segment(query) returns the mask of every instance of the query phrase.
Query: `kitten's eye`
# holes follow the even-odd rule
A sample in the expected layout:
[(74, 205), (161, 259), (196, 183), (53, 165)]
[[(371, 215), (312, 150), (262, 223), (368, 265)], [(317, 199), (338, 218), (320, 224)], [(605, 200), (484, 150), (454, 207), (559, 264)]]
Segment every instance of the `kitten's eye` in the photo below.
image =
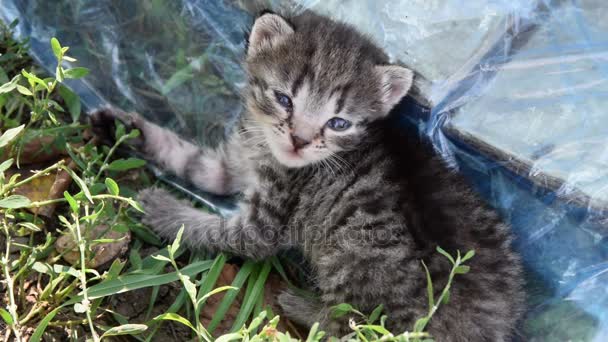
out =
[(343, 131), (351, 127), (352, 123), (349, 121), (338, 117), (334, 117), (327, 121), (326, 125), (331, 129), (337, 131)]
[(286, 95), (280, 92), (276, 91), (275, 92), (275, 96), (278, 103), (282, 106), (287, 109), (291, 109), (293, 106), (291, 99)]

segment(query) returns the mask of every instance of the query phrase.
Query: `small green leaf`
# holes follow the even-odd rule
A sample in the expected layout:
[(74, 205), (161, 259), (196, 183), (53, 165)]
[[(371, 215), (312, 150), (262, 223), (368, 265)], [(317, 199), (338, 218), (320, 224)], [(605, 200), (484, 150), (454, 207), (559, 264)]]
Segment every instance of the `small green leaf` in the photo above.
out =
[(178, 322), (190, 328), (195, 332), (197, 332), (196, 328), (185, 318), (175, 313), (166, 313), (155, 317), (153, 320), (170, 320)]
[(219, 287), (207, 293), (203, 296), (197, 301), (197, 307), (203, 302), (207, 300), (210, 297), (218, 293), (229, 290), (238, 290), (238, 288), (231, 286), (221, 286), (223, 287)]
[(197, 294), (196, 286), (190, 279), (190, 277), (185, 275), (181, 275), (180, 277), (180, 281), (181, 281), (186, 291), (190, 298), (194, 305), (196, 302), (196, 292)]
[(129, 261), (133, 269), (137, 270), (142, 268), (142, 260), (140, 254), (139, 248), (135, 249), (136, 248), (132, 248), (129, 254)]
[(459, 265), (454, 271), (455, 274), (465, 274), (469, 272), (470, 271), (470, 267), (466, 265)]
[(464, 256), (461, 261), (463, 263), (468, 260), (472, 258), (475, 254), (475, 251), (473, 250), (469, 250)]
[(27, 229), (31, 231), (32, 232), (40, 232), (41, 230), (38, 226), (31, 222), (20, 222), (18, 225)]
[(54, 264), (52, 267), (53, 271), (57, 274), (67, 274), (71, 275), (76, 278), (77, 278), (81, 275), (81, 271), (69, 266), (58, 264)]
[(6, 83), (1, 86), (0, 87), (0, 94), (8, 93), (14, 90), (17, 86), (18, 85), (8, 82), (10, 83)]
[(62, 169), (66, 171), (82, 190), (85, 196), (90, 202), (90, 203), (94, 203), (90, 192), (86, 184), (74, 171), (67, 167), (63, 167)]
[(62, 48), (57, 38), (53, 37), (50, 42), (51, 44), (52, 50), (57, 60), (61, 60), (61, 59), (63, 55)]
[(182, 236), (185, 228), (184, 225), (182, 225), (179, 230), (174, 241), (173, 242), (169, 247), (168, 245), (169, 254), (170, 256), (174, 256), (177, 252), (180, 246)]
[(140, 334), (148, 329), (147, 325), (141, 324), (125, 324), (115, 327), (111, 328), (104, 333), (101, 337), (102, 338), (110, 336), (133, 335)]
[(123, 198), (123, 200), (127, 202), (130, 206), (139, 211), (143, 213), (144, 213), (144, 210), (142, 206), (137, 202), (130, 198)]
[(22, 125), (17, 127), (6, 130), (0, 137), (0, 148), (4, 147), (7, 145), (19, 135), (23, 129), (24, 129), (25, 125)]
[(25, 87), (21, 85), (16, 85), (18, 92), (26, 96), (31, 96), (33, 95), (31, 91)]
[(107, 169), (114, 171), (123, 171), (141, 167), (145, 165), (146, 163), (144, 160), (136, 158), (129, 158), (127, 159), (121, 159), (115, 160), (111, 163), (108, 165)]
[(77, 67), (73, 68), (64, 70), (64, 77), (70, 79), (78, 79), (87, 76), (89, 73), (89, 69), (82, 67)]
[(9, 158), (11, 159), (6, 160), (0, 164), (0, 173), (4, 172), (9, 169), (12, 165), (14, 161), (13, 158)]
[(61, 65), (58, 65), (56, 68), (55, 76), (56, 76), (57, 81), (62, 82), (63, 82), (64, 78), (63, 67), (62, 69)]
[(52, 275), (53, 273), (52, 268), (48, 264), (36, 261), (32, 266), (32, 269), (37, 272), (39, 273)]
[(125, 135), (126, 128), (125, 127), (125, 126), (120, 120), (116, 119), (115, 122), (115, 128), (116, 126), (115, 133), (115, 139), (118, 140), (123, 136)]
[(17, 87), (17, 84), (21, 77), (20, 75), (17, 75), (13, 77), (13, 78), (10, 82), (6, 83), (1, 86), (0, 87), (0, 94), (11, 92), (13, 90)]
[(345, 303), (341, 303), (331, 308), (331, 317), (334, 318), (338, 318), (343, 316), (353, 311), (355, 309), (349, 304)]
[(76, 200), (66, 191), (64, 191), (64, 197), (67, 201), (71, 209), (74, 213), (78, 212), (79, 206)]
[(433, 285), (430, 273), (424, 261), (421, 261), (425, 271), (427, 282), (427, 291), (428, 303), (428, 307), (432, 309), (435, 304), (434, 295)]
[(377, 306), (370, 315), (368, 319), (368, 321), (371, 325), (372, 324), (377, 320), (378, 320), (383, 310), (383, 306), (382, 304), (378, 306)]
[(442, 300), (442, 304), (448, 304), (448, 303), (450, 299), (450, 291), (447, 291), (444, 296)]
[(390, 334), (390, 331), (389, 331), (385, 328), (379, 325), (361, 325), (360, 328), (365, 329), (369, 329), (377, 332), (383, 335), (387, 335)]
[(11, 325), (12, 325), (14, 321), (11, 315), (5, 309), (1, 308), (0, 309), (0, 315), (6, 324)]
[(28, 79), (29, 83), (33, 85), (33, 84), (37, 84), (43, 87), (44, 89), (49, 90), (49, 88), (48, 83), (38, 77), (32, 73), (27, 72), (25, 69), (22, 69), (21, 74)]
[(306, 340), (306, 342), (312, 342), (317, 341), (316, 337), (318, 329), (320, 324), (317, 322), (315, 323), (314, 323), (309, 332), (309, 334)]
[(263, 321), (266, 317), (267, 313), (266, 311), (262, 311), (259, 315), (252, 320), (250, 324), (247, 328), (247, 331), (251, 332), (258, 328)]
[(169, 258), (162, 255), (152, 255), (151, 257), (156, 260), (167, 262), (171, 262), (171, 260)]
[(68, 88), (63, 85), (59, 87), (59, 94), (63, 99), (69, 111), (72, 118), (73, 122), (77, 122), (80, 116), (81, 112), (81, 102), (79, 96), (77, 95)]
[(423, 332), (429, 320), (429, 318), (428, 317), (424, 317), (417, 320), (414, 325), (413, 331), (416, 332)]
[(240, 333), (230, 333), (221, 336), (216, 339), (215, 342), (226, 342), (243, 340), (243, 335)]
[(447, 252), (441, 248), (442, 247), (437, 246), (436, 251), (443, 255), (450, 260), (453, 265), (455, 262), (454, 258)]
[(128, 135), (128, 138), (131, 139), (139, 137), (141, 133), (140, 132), (138, 129), (134, 129), (130, 131)]
[(118, 196), (119, 194), (119, 187), (117, 183), (112, 179), (110, 178), (106, 178), (105, 183), (109, 193), (113, 195)]
[(21, 208), (29, 206), (31, 202), (27, 197), (20, 195), (11, 195), (1, 200), (0, 201), (0, 208), (14, 209)]

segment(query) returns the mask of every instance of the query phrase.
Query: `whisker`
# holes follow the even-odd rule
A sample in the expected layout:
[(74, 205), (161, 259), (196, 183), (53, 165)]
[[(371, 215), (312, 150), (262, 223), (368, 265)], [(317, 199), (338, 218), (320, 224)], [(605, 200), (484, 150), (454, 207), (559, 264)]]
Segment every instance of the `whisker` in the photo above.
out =
[(343, 173), (344, 171), (343, 167), (342, 167), (338, 161), (334, 159), (332, 155), (330, 155), (327, 159), (328, 163), (330, 163), (336, 167), (337, 171), (337, 173)]
[(346, 168), (348, 172), (354, 173), (354, 167), (347, 161), (342, 157), (335, 153), (332, 153), (331, 156), (333, 157)]

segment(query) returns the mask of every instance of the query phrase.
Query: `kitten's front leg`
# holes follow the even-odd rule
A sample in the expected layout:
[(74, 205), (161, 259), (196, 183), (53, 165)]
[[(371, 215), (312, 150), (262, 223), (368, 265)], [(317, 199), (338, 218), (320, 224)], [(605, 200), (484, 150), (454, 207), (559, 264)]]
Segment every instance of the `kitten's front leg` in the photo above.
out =
[(199, 210), (191, 206), (188, 202), (177, 199), (165, 190), (158, 188), (151, 188), (140, 191), (138, 200), (143, 206), (145, 213), (142, 221), (164, 238), (172, 241), (181, 227), (184, 227), (182, 241), (190, 247), (195, 248), (204, 248), (213, 252), (228, 252), (233, 254), (258, 260), (275, 254), (278, 250), (286, 248), (287, 240), (282, 238), (278, 227), (268, 226), (262, 226), (257, 222), (253, 222), (246, 205), (233, 217), (225, 218)]
[(240, 146), (237, 140), (230, 140), (213, 149), (196, 145), (181, 138), (173, 132), (146, 120), (137, 113), (128, 113), (119, 109), (107, 107), (93, 112), (90, 117), (93, 130), (105, 143), (113, 140), (114, 121), (118, 120), (130, 128), (140, 130), (141, 136), (137, 139), (134, 147), (147, 159), (182, 178), (186, 179), (202, 190), (221, 195), (233, 194), (241, 191), (247, 186), (249, 170), (248, 166), (240, 152)]

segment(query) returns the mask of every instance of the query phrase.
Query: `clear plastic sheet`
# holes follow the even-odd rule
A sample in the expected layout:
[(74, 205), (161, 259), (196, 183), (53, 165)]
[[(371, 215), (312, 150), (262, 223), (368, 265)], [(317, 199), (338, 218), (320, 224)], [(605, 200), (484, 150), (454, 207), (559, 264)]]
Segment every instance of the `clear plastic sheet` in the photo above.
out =
[[(2, 0), (0, 16), (4, 21), (21, 20), (16, 33), (23, 37), (31, 36), (33, 54), (39, 62), (51, 71), (55, 68), (47, 41), (56, 35), (92, 73), (84, 82), (70, 83), (90, 109), (106, 103), (138, 111), (200, 143), (213, 145), (241, 112), (238, 93), (244, 82), (239, 62), (243, 52), (243, 33), (250, 26), (254, 12), (264, 7), (293, 12), (310, 9), (350, 23), (369, 34), (386, 49), (394, 60), (407, 64), (419, 73), (417, 84), (423, 98), (409, 97), (397, 108), (405, 128), (427, 137), (450, 164), (459, 168), (512, 225), (517, 237), (514, 245), (523, 256), (527, 270), (529, 311), (520, 329), (522, 338), (531, 341), (608, 341), (608, 109), (608, 2), (601, 0), (564, 0), (560, 1), (500, 0), (496, 1), (422, 0), (293, 0), (220, 1), (190, 0), (172, 1)], [(205, 196), (207, 204), (225, 209), (219, 200)]]

